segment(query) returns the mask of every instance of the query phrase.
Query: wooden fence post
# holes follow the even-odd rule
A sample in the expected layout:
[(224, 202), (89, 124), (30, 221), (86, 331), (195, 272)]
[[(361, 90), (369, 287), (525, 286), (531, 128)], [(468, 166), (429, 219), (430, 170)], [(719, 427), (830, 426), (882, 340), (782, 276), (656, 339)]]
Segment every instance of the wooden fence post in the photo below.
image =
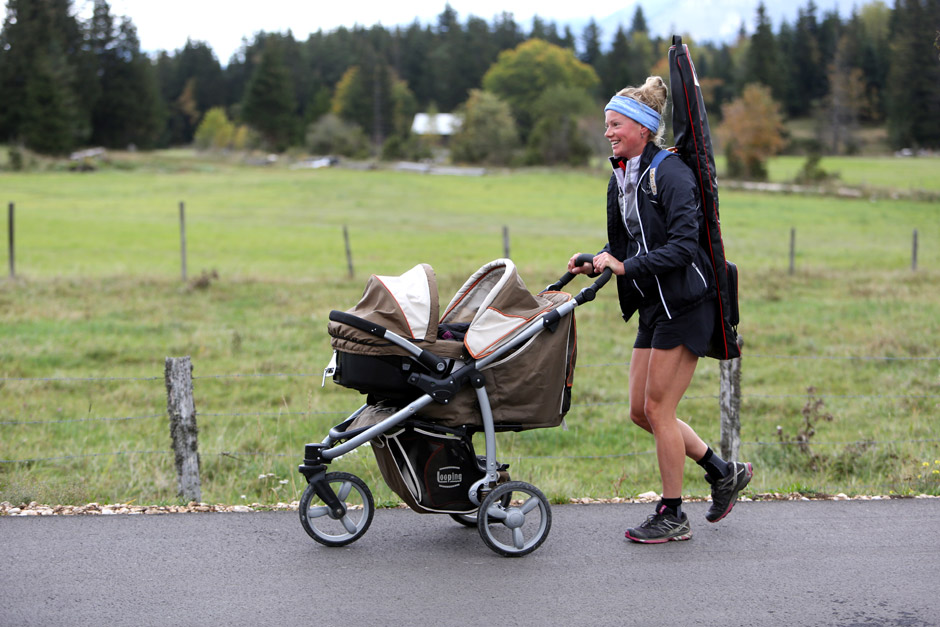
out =
[(186, 243), (185, 220), (185, 206), (183, 201), (180, 201), (179, 206), (180, 233), (181, 249), (181, 273), (182, 281), (185, 283), (187, 279), (187, 256)]
[(790, 234), (789, 266), (789, 274), (793, 275), (795, 271), (795, 250), (796, 232), (795, 228), (791, 227)]
[(503, 238), (504, 258), (510, 259), (510, 239), (508, 226), (503, 226)]
[(343, 227), (343, 233), (345, 248), (349, 278), (354, 278), (354, 269), (350, 244), (347, 226), (345, 224)]
[(201, 502), (200, 469), (200, 460), (198, 450), (198, 432), (193, 395), (191, 357), (173, 358), (167, 357), (165, 363), (165, 383), (167, 390), (167, 403), (170, 425), (170, 433), (175, 456), (175, 464), (178, 477), (178, 495), (189, 501)]
[(741, 357), (720, 361), (720, 391), (719, 395), (720, 411), (720, 444), (722, 457), (726, 460), (738, 460), (740, 445), (740, 415), (741, 393), (740, 383), (741, 375)]
[(9, 275), (11, 279), (15, 278), (15, 258), (14, 235), (14, 203), (10, 202), (8, 206), (8, 240), (9, 262)]

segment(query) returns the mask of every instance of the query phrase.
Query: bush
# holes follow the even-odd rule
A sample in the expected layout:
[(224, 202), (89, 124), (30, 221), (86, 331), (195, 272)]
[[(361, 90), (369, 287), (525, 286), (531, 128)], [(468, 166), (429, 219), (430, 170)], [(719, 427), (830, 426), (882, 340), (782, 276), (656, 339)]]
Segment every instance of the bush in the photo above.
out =
[(480, 90), (471, 90), (469, 98), (463, 107), (463, 119), (460, 129), (454, 136), (452, 142), (452, 159), (456, 161), (502, 165), (509, 164), (513, 158), (513, 154), (520, 144), (515, 122), (510, 111), (509, 105), (493, 94)]
[(206, 113), (195, 132), (194, 142), (199, 149), (206, 150), (210, 149), (223, 150), (231, 147), (237, 131), (222, 107), (214, 107)]
[(381, 157), (384, 160), (397, 160), (420, 161), (432, 158), (432, 152), (430, 146), (420, 136), (412, 135), (405, 137), (394, 135), (386, 140), (382, 146)]
[(12, 171), (22, 171), (24, 168), (24, 158), (22, 149), (16, 146), (11, 146), (8, 151), (9, 157), (9, 166)]
[(306, 148), (314, 154), (334, 154), (349, 157), (368, 157), (369, 143), (362, 129), (357, 125), (344, 121), (334, 114), (326, 114), (309, 126), (306, 135)]
[(796, 182), (803, 184), (820, 183), (839, 178), (838, 173), (829, 173), (820, 166), (821, 155), (817, 152), (809, 154), (801, 169), (796, 176)]

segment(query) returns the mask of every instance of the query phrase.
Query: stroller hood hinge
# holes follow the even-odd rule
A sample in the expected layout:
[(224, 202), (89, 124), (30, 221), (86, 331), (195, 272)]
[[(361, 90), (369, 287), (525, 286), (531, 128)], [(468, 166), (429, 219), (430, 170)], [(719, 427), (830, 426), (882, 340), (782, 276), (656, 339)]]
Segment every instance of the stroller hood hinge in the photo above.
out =
[(416, 373), (412, 373), (408, 379), (408, 383), (416, 387), (426, 394), (430, 395), (435, 402), (442, 404), (447, 404), (454, 398), (460, 386), (455, 378), (451, 376), (441, 379), (432, 376)]
[(408, 383), (416, 387), (426, 394), (430, 395), (435, 402), (442, 404), (448, 404), (467, 381), (476, 389), (484, 387), (485, 380), (482, 374), (474, 367), (467, 365), (446, 378), (437, 378), (431, 375), (412, 373), (408, 379)]

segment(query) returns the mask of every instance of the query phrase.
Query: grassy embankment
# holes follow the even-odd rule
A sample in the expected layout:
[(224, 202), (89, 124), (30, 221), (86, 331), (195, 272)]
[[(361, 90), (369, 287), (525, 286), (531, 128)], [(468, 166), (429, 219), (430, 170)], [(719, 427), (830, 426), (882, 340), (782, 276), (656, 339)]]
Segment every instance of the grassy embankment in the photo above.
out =
[[(16, 280), (0, 279), (0, 460), (40, 460), (0, 464), (0, 501), (175, 503), (175, 479), (166, 416), (163, 364), (165, 356), (192, 356), (202, 459), (203, 500), (222, 503), (290, 501), (299, 497), (303, 480), (295, 470), (305, 442), (316, 441), (361, 402), (358, 394), (331, 384), (320, 388), (320, 372), (331, 356), (325, 323), (329, 309), (346, 309), (356, 303), (369, 273), (398, 274), (423, 261), (436, 267), (443, 302), (480, 265), (502, 255), (502, 226), (510, 228), (512, 256), (532, 291), (556, 279), (571, 252), (596, 250), (603, 242), (603, 172), (517, 172), (466, 178), (379, 171), (261, 169), (192, 159), (185, 152), (163, 154), (94, 173), (0, 174), (0, 189), (16, 206)], [(940, 493), (939, 452), (934, 426), (938, 412), (940, 324), (940, 229), (935, 204), (905, 200), (856, 200), (728, 192), (722, 194), (722, 226), (729, 256), (741, 268), (743, 359), (742, 456), (758, 466), (752, 492)], [(513, 477), (538, 485), (550, 498), (631, 496), (658, 487), (651, 437), (627, 423), (626, 370), (635, 323), (621, 323), (612, 288), (578, 312), (579, 364), (568, 428), (500, 435), (499, 456), (512, 464)], [(938, 192), (937, 160), (866, 158), (823, 161), (846, 183)], [(717, 444), (718, 362), (704, 360), (679, 412), (710, 441)], [(333, 465), (363, 476), (383, 504), (397, 500), (385, 486), (366, 447)], [(178, 202), (186, 201), (189, 283), (180, 281)], [(686, 492), (708, 494), (697, 466), (687, 465)], [(342, 226), (348, 226), (357, 276), (347, 278)], [(806, 427), (804, 411), (815, 428), (806, 450), (789, 443)], [(797, 230), (796, 273), (787, 274), (790, 227)], [(919, 229), (919, 269), (911, 272), (911, 232)], [(771, 176), (795, 166), (774, 161)], [(817, 412), (808, 409), (813, 399), (824, 400)]]

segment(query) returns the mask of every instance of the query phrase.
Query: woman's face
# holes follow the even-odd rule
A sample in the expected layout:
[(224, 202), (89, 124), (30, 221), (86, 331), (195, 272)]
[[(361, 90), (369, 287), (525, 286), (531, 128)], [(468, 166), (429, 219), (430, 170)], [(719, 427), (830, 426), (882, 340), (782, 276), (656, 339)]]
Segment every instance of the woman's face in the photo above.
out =
[(610, 142), (612, 150), (614, 156), (626, 159), (630, 159), (641, 154), (646, 144), (649, 133), (647, 129), (628, 117), (608, 109), (605, 113), (605, 124), (606, 130), (604, 136)]

